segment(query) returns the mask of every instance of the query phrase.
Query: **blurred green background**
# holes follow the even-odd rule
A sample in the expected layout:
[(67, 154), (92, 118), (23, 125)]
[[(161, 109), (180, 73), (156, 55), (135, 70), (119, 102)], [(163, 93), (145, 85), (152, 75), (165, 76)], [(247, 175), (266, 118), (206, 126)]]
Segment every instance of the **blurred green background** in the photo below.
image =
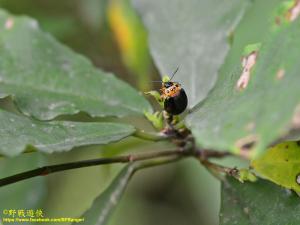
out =
[[(0, 0), (0, 7), (18, 15), (27, 15), (38, 20), (42, 29), (50, 33), (73, 50), (86, 56), (98, 67), (106, 71), (112, 72), (141, 91), (154, 89), (150, 80), (160, 79), (152, 62), (147, 45), (147, 33), (135, 11), (128, 0), (61, 0)], [(173, 225), (194, 224), (217, 225), (220, 195), (219, 190), (219, 182), (214, 178), (195, 160), (189, 159), (173, 164), (141, 171), (134, 176), (121, 202), (113, 216), (110, 225), (148, 225), (153, 224), (160, 225)], [(106, 188), (121, 166), (103, 166), (69, 171), (51, 175), (46, 177), (39, 177), (0, 189), (0, 210), (9, 209), (43, 209), (45, 217), (79, 217), (91, 204), (94, 198)], [(114, 155), (120, 152), (138, 152), (159, 149), (171, 149), (171, 145), (143, 141), (133, 138), (129, 138), (118, 143), (103, 147), (93, 147), (79, 148), (68, 153), (49, 155), (42, 155), (38, 153), (32, 153), (11, 159), (0, 158), (0, 173), (1, 177), (44, 165)], [(138, 121), (140, 127), (147, 127), (151, 126), (143, 119), (129, 118), (126, 119)], [(222, 163), (239, 166), (241, 162), (228, 161)], [(79, 116), (74, 119), (85, 120)]]

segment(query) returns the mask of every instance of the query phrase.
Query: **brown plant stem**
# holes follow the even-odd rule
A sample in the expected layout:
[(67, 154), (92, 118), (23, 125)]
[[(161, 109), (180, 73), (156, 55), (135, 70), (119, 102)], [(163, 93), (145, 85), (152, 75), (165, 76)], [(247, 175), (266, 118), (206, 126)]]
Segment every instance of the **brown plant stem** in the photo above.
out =
[(126, 163), (145, 160), (157, 158), (168, 157), (173, 156), (183, 156), (188, 154), (180, 150), (168, 150), (170, 151), (150, 152), (141, 154), (131, 155), (120, 156), (109, 158), (102, 158), (87, 160), (73, 162), (61, 164), (46, 166), (31, 170), (17, 174), (4, 178), (0, 179), (0, 187), (38, 176), (43, 176), (51, 174), (56, 172), (74, 169), (93, 166), (109, 164), (118, 163)]
[(192, 156), (199, 159), (202, 164), (211, 171), (218, 172), (216, 173), (224, 172), (229, 174), (232, 173), (233, 169), (231, 169), (217, 165), (208, 161), (209, 158), (220, 158), (232, 155), (227, 152), (221, 152), (210, 150), (204, 150), (198, 149), (194, 150), (190, 150), (175, 149), (177, 150), (156, 151), (152, 152), (148, 152), (137, 154), (133, 154), (108, 158), (100, 158), (73, 162), (53, 165), (46, 166), (27, 171), (7, 177), (0, 179), (0, 187), (18, 182), (24, 180), (39, 176), (45, 176), (54, 173), (62, 171), (80, 168), (101, 165), (119, 163), (130, 163), (140, 161), (148, 161), (150, 162), (144, 164), (149, 165), (153, 162), (153, 166), (157, 164), (155, 162), (174, 161), (184, 158), (188, 156)]

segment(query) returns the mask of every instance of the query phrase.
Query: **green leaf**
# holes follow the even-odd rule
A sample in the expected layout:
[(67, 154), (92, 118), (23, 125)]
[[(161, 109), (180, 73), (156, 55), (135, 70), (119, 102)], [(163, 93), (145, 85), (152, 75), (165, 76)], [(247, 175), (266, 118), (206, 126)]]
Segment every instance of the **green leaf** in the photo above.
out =
[(242, 184), (233, 178), (228, 178), (226, 182), (222, 184), (220, 219), (220, 225), (255, 225), (259, 224), (268, 225), (295, 225), (300, 223), (300, 216), (299, 211), (300, 209), (299, 198), (295, 193), (286, 190), (267, 181), (261, 180), (254, 183), (246, 183)]
[(145, 112), (144, 114), (147, 119), (152, 123), (153, 127), (157, 129), (158, 130), (162, 130), (164, 127), (163, 113), (161, 112), (156, 112), (152, 114), (152, 113)]
[(260, 157), (252, 161), (251, 165), (259, 174), (281, 186), (300, 192), (300, 144), (296, 142), (285, 142), (277, 145), (271, 148), (265, 153)]
[(97, 198), (95, 200), (93, 204), (90, 209), (85, 212), (81, 217), (85, 219), (83, 224), (93, 225), (94, 224), (101, 225), (106, 224), (110, 216), (120, 200), (131, 177), (136, 170), (136, 164), (132, 164), (125, 167), (119, 174), (105, 191)]
[(92, 116), (122, 116), (134, 114), (138, 114), (142, 115), (144, 110), (151, 111), (151, 107), (144, 97), (127, 84), (119, 80), (110, 73), (105, 73), (97, 69), (85, 58), (73, 52), (73, 51), (59, 43), (48, 34), (41, 31), (36, 21), (25, 17), (15, 17), (1, 10), (0, 13), (0, 97), (11, 95), (19, 108), (23, 113), (44, 120), (52, 119), (59, 115), (66, 114), (75, 114), (81, 111), (87, 112)]
[(35, 121), (25, 117), (19, 116), (15, 114), (0, 110), (0, 141), (1, 145), (0, 150), (0, 154), (8, 156), (15, 156), (27, 149), (35, 148), (40, 151), (48, 153), (66, 151), (70, 150), (75, 147), (79, 146), (95, 144), (105, 144), (119, 140), (128, 136), (136, 130), (131, 125), (112, 123), (91, 123), (69, 122), (58, 121), (54, 122), (45, 122)]
[(218, 69), (222, 64), (229, 48), (229, 44), (227, 38), (234, 29), (236, 25), (243, 15), (246, 7), (250, 1), (235, 0), (231, 1), (205, 0), (192, 0), (184, 2), (177, 0), (171, 2), (167, 0), (133, 0), (134, 4), (139, 11), (149, 32), (150, 49), (155, 62), (162, 76), (166, 74), (170, 75), (179, 65), (180, 69), (173, 80), (180, 82), (186, 90), (189, 101), (189, 107), (192, 107), (204, 99), (215, 83), (217, 76)]
[[(298, 119), (292, 124), (293, 114), (300, 102), (300, 88), (299, 90), (300, 77), (298, 72), (300, 69), (299, 59), (300, 55), (299, 49), (294, 47), (300, 45), (300, 23), (299, 19), (275, 30), (271, 29), (275, 22), (271, 20), (273, 11), (277, 8), (280, 2), (276, 0), (273, 5), (268, 1), (256, 1), (252, 9), (246, 14), (237, 31), (236, 37), (237, 41), (233, 43), (233, 46), (220, 73), (219, 79), (214, 89), (207, 98), (187, 119), (188, 125), (197, 139), (198, 143), (205, 147), (236, 152), (244, 150), (243, 153), (253, 156), (261, 152), (265, 147), (276, 139), (283, 136), (292, 128), (296, 128)], [(241, 57), (244, 49), (248, 44), (262, 42), (262, 46), (258, 54), (254, 68), (251, 72), (250, 80), (247, 87), (242, 90), (237, 90), (236, 85), (242, 73), (240, 69), (236, 70), (236, 68), (241, 68)], [(267, 34), (265, 41), (260, 40)], [(249, 149), (257, 150), (251, 152)], [(255, 32), (252, 31), (255, 26)]]

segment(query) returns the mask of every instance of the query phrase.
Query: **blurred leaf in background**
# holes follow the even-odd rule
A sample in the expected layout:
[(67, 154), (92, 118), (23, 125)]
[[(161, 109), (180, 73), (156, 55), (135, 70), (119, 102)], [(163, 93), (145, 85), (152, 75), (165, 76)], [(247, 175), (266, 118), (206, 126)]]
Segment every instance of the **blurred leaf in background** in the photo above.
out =
[(149, 90), (151, 86), (151, 60), (150, 55), (148, 50), (147, 35), (146, 31), (137, 13), (133, 8), (131, 4), (130, 0), (110, 0), (108, 10), (108, 17), (109, 23), (119, 47), (121, 52), (122, 58), (125, 64), (137, 79), (137, 85), (139, 89), (144, 90)]
[[(15, 209), (13, 210), (22, 209), (36, 209), (41, 208), (44, 200), (45, 200), (47, 193), (46, 179), (42, 177), (38, 177), (27, 181), (14, 184), (4, 187), (0, 187), (0, 211), (2, 214), (3, 210)], [(43, 165), (45, 162), (45, 157), (38, 153), (34, 154), (28, 154), (13, 158), (0, 158), (0, 177), (3, 177), (11, 175)]]
[(115, 42), (114, 35), (110, 30), (106, 15), (107, 15), (107, 0), (64, 0), (59, 2), (48, 0), (25, 0), (21, 1), (17, 0), (0, 0), (0, 7), (7, 9), (10, 12), (14, 14), (28, 15), (38, 20), (42, 29), (49, 32), (62, 42), (70, 47), (77, 52), (87, 56), (97, 66), (102, 68), (103, 70), (112, 72), (119, 75), (123, 79), (133, 84), (136, 82), (130, 77), (125, 65), (122, 62), (117, 43)]

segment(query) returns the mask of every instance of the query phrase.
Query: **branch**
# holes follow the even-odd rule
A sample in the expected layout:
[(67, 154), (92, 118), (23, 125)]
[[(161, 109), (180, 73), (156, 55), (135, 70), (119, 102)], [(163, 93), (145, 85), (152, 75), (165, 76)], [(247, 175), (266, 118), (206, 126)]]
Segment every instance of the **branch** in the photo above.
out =
[(210, 158), (223, 158), (229, 156), (233, 156), (233, 154), (227, 151), (219, 151), (204, 149), (197, 149), (197, 157), (202, 165), (205, 166), (208, 171), (219, 180), (223, 180), (223, 177), (219, 175), (223, 174), (221, 173), (232, 176), (237, 177), (238, 173), (238, 170), (235, 168), (231, 168), (216, 164), (209, 161)]
[(222, 173), (226, 175), (232, 176), (236, 178), (237, 179), (239, 179), (239, 170), (236, 168), (231, 168), (216, 164), (211, 162), (206, 159), (199, 159), (202, 165), (204, 165), (210, 173), (218, 179), (220, 180), (224, 180), (224, 177), (221, 176)]
[(188, 154), (180, 150), (168, 150), (170, 151), (150, 152), (141, 154), (131, 155), (120, 156), (109, 158), (101, 158), (74, 162), (61, 164), (46, 166), (39, 168), (20, 173), (15, 175), (0, 179), (0, 187), (38, 176), (45, 176), (49, 174), (61, 171), (93, 166), (109, 164), (118, 163), (125, 163), (157, 158), (172, 156), (183, 156)]
[[(203, 150), (197, 149), (194, 151), (190, 151), (179, 149), (176, 150), (160, 151), (151, 152), (147, 152), (140, 154), (129, 155), (119, 156), (108, 158), (102, 158), (87, 160), (73, 162), (61, 164), (46, 166), (24, 172), (7, 177), (0, 179), (0, 187), (38, 176), (46, 176), (46, 175), (62, 171), (80, 168), (101, 165), (117, 163), (126, 163), (146, 160), (153, 159), (158, 159), (164, 157), (169, 157), (164, 160), (169, 160), (171, 156), (179, 159), (188, 156), (193, 156), (199, 159), (206, 167), (211, 169), (218, 166), (207, 161), (208, 158), (221, 158), (232, 154), (225, 152), (221, 152), (210, 150)], [(150, 139), (164, 139), (169, 137), (165, 135), (155, 135)], [(148, 133), (144, 133), (139, 131), (137, 136), (145, 135), (147, 137), (152, 137)], [(216, 172), (216, 168), (212, 169)], [(174, 159), (170, 161), (175, 161)]]

